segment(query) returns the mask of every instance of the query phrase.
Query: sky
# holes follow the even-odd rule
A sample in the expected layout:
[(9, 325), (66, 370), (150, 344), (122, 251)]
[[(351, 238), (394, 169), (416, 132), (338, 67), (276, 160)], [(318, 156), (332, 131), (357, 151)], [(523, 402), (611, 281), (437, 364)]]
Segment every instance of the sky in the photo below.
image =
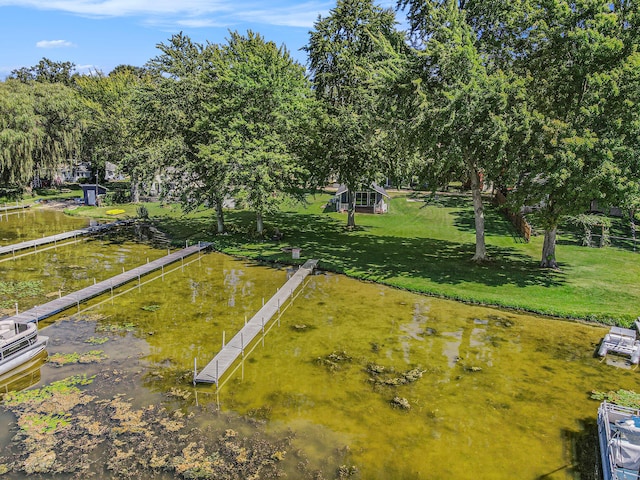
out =
[[(88, 73), (97, 70), (108, 73), (115, 67), (122, 64), (141, 66), (160, 53), (155, 46), (160, 43), (167, 43), (173, 34), (182, 32), (196, 42), (225, 43), (230, 30), (244, 33), (249, 30), (259, 33), (267, 40), (286, 46), (292, 56), (302, 64), (306, 64), (306, 54), (300, 50), (308, 42), (308, 35), (319, 15), (326, 16), (335, 5), (335, 0), (267, 0), (21, 0), (0, 0), (0, 79), (4, 79), (15, 69), (34, 66), (44, 57), (54, 61), (69, 61), (75, 64), (77, 73)], [(377, 4), (390, 8), (396, 2), (383, 0)]]

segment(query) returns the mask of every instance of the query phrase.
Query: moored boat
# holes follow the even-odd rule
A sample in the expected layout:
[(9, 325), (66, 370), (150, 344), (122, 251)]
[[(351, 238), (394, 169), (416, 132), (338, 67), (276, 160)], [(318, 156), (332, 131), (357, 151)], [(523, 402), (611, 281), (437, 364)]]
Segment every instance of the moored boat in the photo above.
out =
[(12, 370), (33, 358), (45, 349), (49, 337), (42, 336), (38, 334), (38, 329), (36, 323), (19, 323), (12, 320), (2, 320), (0, 323), (0, 375)]
[(636, 331), (632, 329), (628, 329), (619, 327), (611, 327), (609, 333), (607, 333), (602, 341), (598, 351), (599, 356), (604, 357), (609, 353), (613, 353), (621, 355), (628, 356), (630, 363), (637, 365), (640, 361), (640, 341), (636, 339)]
[(611, 403), (604, 401), (598, 409), (598, 429), (603, 475), (604, 480), (640, 480), (640, 410)]

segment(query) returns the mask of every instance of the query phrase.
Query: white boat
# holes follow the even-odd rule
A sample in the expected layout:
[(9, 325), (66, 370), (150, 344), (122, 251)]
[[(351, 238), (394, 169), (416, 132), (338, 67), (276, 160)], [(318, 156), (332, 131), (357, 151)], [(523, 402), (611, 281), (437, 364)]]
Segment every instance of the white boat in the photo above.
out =
[(0, 375), (10, 371), (28, 361), (44, 350), (49, 338), (38, 334), (38, 329), (36, 323), (18, 323), (11, 320), (2, 320), (0, 323)]
[(640, 410), (613, 404), (605, 401), (600, 406), (598, 410), (598, 432), (601, 455), (603, 476), (604, 480), (640, 480)]
[(603, 357), (610, 353), (615, 353), (621, 355), (628, 356), (632, 364), (637, 365), (640, 360), (640, 340), (636, 340), (636, 332), (635, 330), (618, 327), (611, 327), (610, 331), (606, 335), (603, 340), (598, 351), (598, 355)]

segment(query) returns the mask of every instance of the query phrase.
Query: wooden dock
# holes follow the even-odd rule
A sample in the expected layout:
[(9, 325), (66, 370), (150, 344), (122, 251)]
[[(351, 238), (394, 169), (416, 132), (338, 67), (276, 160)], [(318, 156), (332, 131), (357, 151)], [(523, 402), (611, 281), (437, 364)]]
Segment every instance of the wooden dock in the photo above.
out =
[(9, 319), (19, 323), (26, 323), (39, 321), (54, 315), (72, 307), (79, 306), (79, 304), (89, 299), (100, 295), (117, 287), (127, 283), (137, 278), (139, 282), (140, 277), (159, 269), (167, 265), (204, 250), (212, 244), (203, 242), (180, 250), (118, 275), (52, 301), (17, 314)]
[(278, 313), (281, 307), (293, 294), (296, 289), (302, 284), (304, 280), (316, 267), (318, 260), (308, 260), (276, 293), (245, 325), (220, 351), (214, 358), (201, 372), (194, 375), (194, 383), (214, 383), (218, 386), (219, 380), (251, 343), (259, 333), (264, 331), (272, 317)]
[(16, 203), (16, 205), (7, 205), (5, 202), (4, 206), (0, 207), (0, 217), (6, 212), (10, 212), (18, 210), (22, 211), (31, 207), (30, 206), (29, 204), (20, 204)]
[(64, 241), (70, 239), (74, 239), (80, 236), (88, 235), (100, 232), (116, 226), (125, 225), (131, 222), (126, 220), (111, 223), (98, 225), (76, 230), (53, 235), (37, 239), (25, 241), (23, 242), (11, 245), (0, 247), (0, 255), (11, 253), (14, 254), (19, 251), (31, 248), (37, 249), (38, 246)]

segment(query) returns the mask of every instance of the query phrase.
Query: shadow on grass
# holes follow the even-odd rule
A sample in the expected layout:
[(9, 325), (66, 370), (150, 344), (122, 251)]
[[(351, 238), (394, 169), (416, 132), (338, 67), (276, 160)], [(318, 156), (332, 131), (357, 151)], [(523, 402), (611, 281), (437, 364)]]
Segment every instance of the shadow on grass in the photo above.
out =
[(284, 248), (293, 246), (303, 248), (303, 257), (320, 259), (322, 268), (380, 282), (399, 277), (411, 280), (428, 279), (435, 283), (452, 285), (468, 282), (497, 286), (510, 284), (522, 287), (534, 285), (541, 286), (556, 286), (564, 283), (564, 274), (557, 272), (543, 270), (538, 267), (537, 260), (508, 247), (489, 247), (489, 254), (495, 261), (479, 264), (471, 261), (475, 248), (473, 243), (463, 244), (425, 238), (408, 238), (371, 234), (371, 227), (361, 227), (354, 230), (345, 229), (343, 221), (324, 215), (303, 215), (292, 213), (280, 213), (270, 216), (265, 228), (273, 230), (272, 224), (285, 234), (282, 242), (260, 240), (252, 233), (255, 217), (252, 213), (231, 211), (226, 215), (227, 225), (231, 233), (227, 235), (215, 235), (215, 218), (178, 219), (162, 218), (160, 227), (167, 230), (174, 238), (189, 237), (195, 240), (213, 241), (217, 248), (223, 251), (274, 262), (291, 262), (291, 254)]

